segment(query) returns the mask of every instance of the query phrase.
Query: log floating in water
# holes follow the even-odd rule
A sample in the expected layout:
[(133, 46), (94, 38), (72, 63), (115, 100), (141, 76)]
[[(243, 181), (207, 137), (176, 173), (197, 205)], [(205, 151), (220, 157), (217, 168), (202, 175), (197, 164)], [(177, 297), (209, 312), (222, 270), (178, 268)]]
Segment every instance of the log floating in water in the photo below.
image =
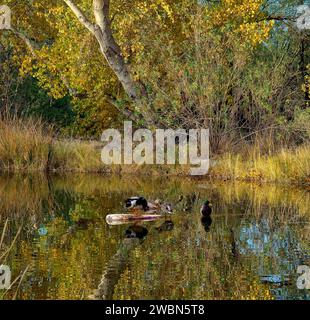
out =
[(125, 223), (143, 221), (151, 221), (156, 220), (162, 217), (162, 215), (155, 214), (151, 215), (152, 214), (146, 215), (126, 214), (110, 214), (106, 216), (106, 222), (110, 225), (122, 224)]

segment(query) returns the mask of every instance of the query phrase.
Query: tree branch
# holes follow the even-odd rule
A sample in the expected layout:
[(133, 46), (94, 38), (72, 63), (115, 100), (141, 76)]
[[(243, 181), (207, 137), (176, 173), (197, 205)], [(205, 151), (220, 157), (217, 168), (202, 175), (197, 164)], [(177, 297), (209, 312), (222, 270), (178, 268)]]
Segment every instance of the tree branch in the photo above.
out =
[(134, 122), (138, 122), (138, 118), (135, 116), (133, 112), (126, 108), (121, 108), (117, 103), (116, 99), (113, 97), (109, 95), (108, 94), (105, 98), (107, 102), (108, 102), (112, 105), (119, 111), (127, 118), (128, 118)]
[(257, 21), (257, 22), (268, 21), (273, 21), (271, 20), (280, 21), (289, 21), (293, 22), (294, 20), (288, 17), (282, 16), (268, 16), (266, 17), (265, 17)]
[(96, 30), (96, 26), (89, 21), (81, 10), (70, 0), (63, 0), (72, 11), (78, 19), (88, 30), (94, 34)]
[(93, 9), (96, 22), (102, 31), (104, 31), (106, 28), (107, 23), (109, 23), (109, 0), (93, 0)]
[(12, 27), (11, 26), (9, 30), (12, 32), (22, 40), (24, 41), (24, 42), (27, 46), (33, 56), (36, 57), (36, 55), (35, 50), (39, 48), (39, 46), (28, 38), (27, 36), (17, 30)]

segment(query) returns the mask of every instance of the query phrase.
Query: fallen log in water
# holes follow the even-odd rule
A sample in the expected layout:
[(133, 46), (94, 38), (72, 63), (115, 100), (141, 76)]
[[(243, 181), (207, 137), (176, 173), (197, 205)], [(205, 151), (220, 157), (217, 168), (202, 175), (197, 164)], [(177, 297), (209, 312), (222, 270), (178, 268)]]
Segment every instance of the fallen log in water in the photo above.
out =
[(106, 216), (106, 220), (107, 224), (112, 225), (114, 225), (126, 223), (144, 221), (153, 221), (163, 217), (164, 216), (156, 214), (150, 215), (152, 214), (147, 215), (129, 214), (111, 214)]

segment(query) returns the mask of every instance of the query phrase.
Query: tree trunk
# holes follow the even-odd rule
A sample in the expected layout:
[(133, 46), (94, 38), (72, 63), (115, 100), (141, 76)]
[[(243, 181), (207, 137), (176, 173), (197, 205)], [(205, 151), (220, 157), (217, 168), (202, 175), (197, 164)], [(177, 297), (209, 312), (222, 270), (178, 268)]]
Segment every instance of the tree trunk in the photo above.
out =
[[(142, 101), (145, 96), (140, 88), (140, 85), (133, 80), (123, 57), (119, 46), (116, 42), (113, 36), (111, 26), (111, 21), (109, 16), (110, 8), (110, 0), (93, 0), (93, 9), (96, 23), (92, 24), (75, 4), (70, 0), (63, 0), (65, 2), (84, 26), (93, 33), (99, 45), (102, 54), (120, 82), (125, 92), (135, 105), (141, 109), (143, 103)], [(133, 121), (138, 122), (139, 120), (132, 111), (126, 109), (123, 113)], [(144, 112), (144, 118), (148, 125), (153, 125), (153, 119)]]
[(93, 0), (93, 6), (97, 27), (94, 34), (100, 46), (100, 49), (105, 58), (119, 80), (128, 96), (135, 102), (139, 98), (137, 92), (137, 84), (133, 81), (123, 58), (121, 54), (121, 51), (113, 36), (111, 28), (111, 22), (109, 16), (109, 6), (110, 0)]

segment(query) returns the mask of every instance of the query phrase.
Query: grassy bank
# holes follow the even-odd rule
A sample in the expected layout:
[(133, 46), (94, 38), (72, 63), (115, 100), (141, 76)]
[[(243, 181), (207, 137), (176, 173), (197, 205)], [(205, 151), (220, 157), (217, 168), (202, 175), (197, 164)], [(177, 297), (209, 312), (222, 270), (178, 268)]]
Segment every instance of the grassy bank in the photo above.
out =
[(42, 121), (30, 119), (23, 120), (16, 118), (11, 119), (0, 120), (0, 170), (4, 172), (25, 171), (67, 171), (90, 172), (99, 172), (104, 170), (100, 158), (99, 151), (96, 150), (94, 143), (71, 140), (58, 140), (55, 135), (51, 127), (45, 125)]
[[(188, 175), (189, 166), (147, 165), (134, 165), (128, 166), (122, 165), (106, 166), (101, 162), (100, 155), (101, 145), (97, 142), (93, 142), (68, 139), (57, 139), (52, 129), (40, 121), (31, 119), (24, 120), (10, 119), (0, 120), (0, 171), (5, 172), (25, 171), (78, 172), (117, 174), (165, 175)], [(224, 154), (212, 163), (209, 175), (216, 178), (227, 180), (255, 181), (264, 182), (284, 182), (300, 184), (310, 184), (310, 145), (305, 145), (291, 149), (282, 149), (276, 152), (262, 155), (259, 147), (255, 147), (243, 154)]]
[(310, 145), (305, 145), (291, 149), (281, 149), (273, 154), (261, 155), (258, 150), (254, 149), (251, 154), (247, 156), (243, 156), (236, 154), (227, 154), (221, 157), (211, 169), (210, 174), (215, 177), (223, 179), (234, 179), (244, 181), (275, 182), (281, 182), (301, 184), (310, 184)]

